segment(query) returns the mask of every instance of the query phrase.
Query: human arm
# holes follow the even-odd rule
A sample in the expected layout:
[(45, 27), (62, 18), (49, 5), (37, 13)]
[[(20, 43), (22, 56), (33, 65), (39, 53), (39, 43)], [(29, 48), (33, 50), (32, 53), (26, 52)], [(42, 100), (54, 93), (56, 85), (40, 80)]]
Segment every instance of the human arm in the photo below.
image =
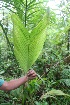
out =
[(0, 88), (0, 90), (8, 91), (13, 90), (24, 84), (29, 80), (31, 80), (35, 78), (36, 78), (37, 75), (35, 71), (34, 70), (30, 70), (25, 76), (18, 79), (11, 80), (7, 82), (6, 80)]

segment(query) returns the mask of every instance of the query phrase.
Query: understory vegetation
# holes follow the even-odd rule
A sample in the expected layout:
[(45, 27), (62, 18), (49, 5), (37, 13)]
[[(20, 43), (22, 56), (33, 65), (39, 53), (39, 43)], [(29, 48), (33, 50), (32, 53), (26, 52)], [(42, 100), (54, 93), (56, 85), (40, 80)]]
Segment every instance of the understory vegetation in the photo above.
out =
[[(18, 78), (24, 75), (25, 73), (21, 66), (23, 63), (22, 61), (22, 64), (18, 61), (14, 52), (14, 47), (15, 45), (13, 39), (13, 32), (14, 34), (13, 25), (17, 23), (17, 27), (21, 26), (23, 29), (25, 33), (26, 31), (25, 35), (27, 35), (31, 33), (33, 35), (37, 35), (38, 33), (42, 34), (41, 39), (43, 38), (44, 34), (47, 34), (46, 35), (45, 42), (43, 46), (42, 50), (37, 59), (29, 69), (33, 69), (37, 72), (38, 76), (36, 79), (30, 81), (24, 85), (14, 90), (7, 92), (1, 91), (0, 89), (0, 105), (70, 105), (70, 4), (69, 0), (60, 0), (60, 3), (58, 4), (56, 9), (52, 9), (52, 7), (50, 6), (48, 6), (48, 2), (53, 1), (56, 3), (56, 0), (0, 0), (0, 47), (0, 78), (2, 78), (7, 81), (11, 80), (12, 79)], [(24, 28), (16, 21), (15, 16), (16, 15), (17, 15), (22, 25), (23, 23), (24, 27)], [(45, 18), (44, 20), (43, 16), (46, 15), (46, 21), (48, 22), (45, 22)], [(17, 29), (17, 30), (14, 28), (16, 31), (17, 32), (21, 31), (21, 29)], [(38, 39), (38, 41), (40, 44), (41, 46), (41, 41), (40, 39), (40, 43)], [(12, 16), (15, 20), (13, 22)], [(46, 29), (46, 33), (42, 32), (45, 31)], [(33, 33), (33, 31), (34, 27), (35, 29)], [(24, 47), (21, 44), (22, 48)], [(16, 14), (15, 15), (11, 15), (14, 14)], [(27, 28), (27, 32), (26, 30)]]

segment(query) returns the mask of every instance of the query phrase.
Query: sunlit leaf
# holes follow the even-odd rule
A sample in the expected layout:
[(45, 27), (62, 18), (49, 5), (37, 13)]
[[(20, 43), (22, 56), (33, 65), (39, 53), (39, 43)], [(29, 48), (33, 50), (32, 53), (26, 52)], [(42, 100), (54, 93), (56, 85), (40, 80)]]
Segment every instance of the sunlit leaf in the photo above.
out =
[(41, 96), (41, 99), (53, 96), (66, 96), (70, 97), (70, 95), (66, 94), (62, 91), (60, 90), (52, 89), (52, 90), (48, 92)]
[(25, 71), (26, 71), (31, 67), (38, 57), (43, 47), (45, 39), (46, 39), (46, 34), (47, 20), (46, 16), (44, 16), (44, 17), (39, 23), (32, 31), (30, 34), (22, 23), (20, 19), (19, 20), (18, 16), (14, 15), (12, 15), (12, 18), (14, 26), (14, 38), (13, 36), (14, 40), (14, 49), (15, 55), (17, 59), (18, 60), (20, 65), (23, 69)]

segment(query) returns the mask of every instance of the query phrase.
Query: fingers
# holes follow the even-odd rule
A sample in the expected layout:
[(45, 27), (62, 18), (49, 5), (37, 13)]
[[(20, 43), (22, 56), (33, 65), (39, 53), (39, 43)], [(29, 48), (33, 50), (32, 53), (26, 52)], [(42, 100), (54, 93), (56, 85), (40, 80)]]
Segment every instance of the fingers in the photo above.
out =
[(35, 71), (34, 70), (30, 70), (27, 74), (28, 76), (33, 75), (31, 76), (36, 76), (37, 75)]
[(36, 73), (34, 70), (30, 70), (27, 74), (27, 75), (30, 81), (31, 80), (33, 79), (36, 78), (37, 74)]

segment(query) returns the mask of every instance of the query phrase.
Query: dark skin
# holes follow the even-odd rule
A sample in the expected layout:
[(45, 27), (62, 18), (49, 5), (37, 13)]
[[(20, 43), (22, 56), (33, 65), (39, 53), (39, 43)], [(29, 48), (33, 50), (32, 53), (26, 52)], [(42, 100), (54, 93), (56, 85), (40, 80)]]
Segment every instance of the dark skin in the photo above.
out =
[(30, 70), (25, 76), (17, 79), (12, 80), (7, 82), (6, 80), (0, 88), (0, 90), (9, 91), (13, 90), (24, 84), (28, 81), (33, 79), (36, 78), (37, 75), (35, 71), (34, 70)]

